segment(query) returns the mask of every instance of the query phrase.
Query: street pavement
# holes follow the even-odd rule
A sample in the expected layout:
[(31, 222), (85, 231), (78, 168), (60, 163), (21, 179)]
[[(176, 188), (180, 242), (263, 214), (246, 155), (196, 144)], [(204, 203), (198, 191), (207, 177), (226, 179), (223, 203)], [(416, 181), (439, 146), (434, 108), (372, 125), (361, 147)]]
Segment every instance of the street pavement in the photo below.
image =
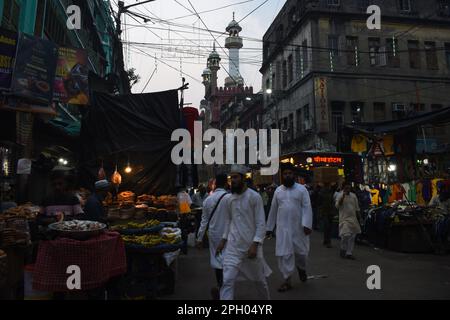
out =
[[(269, 279), (271, 299), (282, 300), (346, 299), (450, 299), (450, 255), (440, 256), (432, 254), (420, 254), (400, 253), (376, 248), (366, 245), (355, 245), (354, 254), (357, 260), (353, 261), (340, 258), (338, 244), (338, 240), (333, 240), (333, 248), (324, 248), (321, 243), (322, 236), (321, 232), (314, 232), (311, 238), (311, 250), (308, 269), (308, 276), (326, 275), (326, 278), (309, 279), (305, 284), (300, 282), (296, 273), (293, 282), (294, 288), (290, 291), (280, 294), (277, 289), (282, 281), (277, 265), (275, 254), (275, 239), (266, 240), (264, 244), (264, 253), (266, 260), (273, 272)], [(210, 291), (215, 283), (215, 277), (209, 263), (209, 253), (208, 249), (189, 248), (188, 255), (180, 255), (178, 260), (175, 293), (169, 296), (162, 297), (166, 299), (193, 300), (211, 300)], [(251, 282), (240, 282), (236, 289), (236, 299), (262, 299)], [(381, 270), (381, 290), (369, 290), (366, 283), (369, 276), (366, 269), (371, 265), (378, 265)]]

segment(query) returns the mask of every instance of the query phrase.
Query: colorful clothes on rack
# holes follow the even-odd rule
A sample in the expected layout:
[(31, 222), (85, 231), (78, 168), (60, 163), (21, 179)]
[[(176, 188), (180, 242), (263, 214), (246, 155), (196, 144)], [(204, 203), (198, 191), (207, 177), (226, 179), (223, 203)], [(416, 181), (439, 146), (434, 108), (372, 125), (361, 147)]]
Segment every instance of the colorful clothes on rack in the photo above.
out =
[(434, 179), (431, 181), (432, 187), (432, 197), (436, 196), (438, 192), (438, 186), (440, 181), (443, 181), (443, 179)]
[(407, 192), (407, 196), (409, 201), (416, 202), (416, 185), (414, 181), (413, 182), (409, 182), (409, 188)]
[(390, 156), (395, 154), (394, 145), (394, 136), (392, 135), (387, 135), (383, 137), (383, 142), (384, 152), (385, 156)]
[(432, 185), (430, 180), (423, 180), (422, 182), (423, 186), (422, 191), (423, 200), (427, 203), (431, 200), (432, 196)]
[(425, 206), (428, 202), (425, 202), (425, 201), (422, 194), (423, 189), (423, 185), (420, 181), (416, 183), (416, 203), (419, 205)]
[(356, 135), (352, 137), (351, 148), (352, 152), (358, 153), (367, 151), (367, 142), (366, 137), (365, 137), (362, 135)]
[(376, 205), (377, 206), (381, 204), (382, 200), (380, 199), (379, 192), (380, 194), (379, 190), (375, 189), (371, 189), (370, 191), (372, 198), (372, 205)]

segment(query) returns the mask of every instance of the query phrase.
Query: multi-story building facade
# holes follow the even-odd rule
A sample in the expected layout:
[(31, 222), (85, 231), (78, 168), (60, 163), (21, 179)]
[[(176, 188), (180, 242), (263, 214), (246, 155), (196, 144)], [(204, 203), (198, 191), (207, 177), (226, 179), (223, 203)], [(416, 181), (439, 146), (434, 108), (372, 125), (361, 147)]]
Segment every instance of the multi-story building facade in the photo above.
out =
[[(413, 0), (370, 1), (366, 0), (288, 0), (263, 37), (263, 64), (261, 70), (263, 77), (263, 88), (272, 94), (265, 94), (264, 105), (265, 114), (264, 123), (265, 128), (276, 127), (282, 129), (282, 153), (310, 150), (335, 151), (340, 126), (347, 123), (362, 121), (366, 122), (392, 120), (411, 114), (431, 111), (450, 106), (450, 100), (447, 94), (450, 88), (450, 1), (444, 0), (421, 1)], [(369, 16), (366, 12), (369, 5), (378, 5), (381, 10), (381, 29), (368, 30), (367, 23)], [(441, 138), (446, 137), (443, 128), (429, 132)]]
[[(113, 53), (113, 49), (115, 34), (115, 29), (113, 19), (111, 14), (109, 1), (100, 0), (82, 1), (56, 0), (7, 0), (0, 3), (0, 27), (14, 31), (19, 31), (48, 39), (61, 46), (66, 46), (86, 49), (88, 53), (91, 70), (101, 77), (114, 72)], [(67, 27), (67, 21), (69, 17), (67, 13), (67, 8), (72, 5), (79, 5), (81, 12), (81, 20), (82, 24), (80, 29), (70, 30)]]

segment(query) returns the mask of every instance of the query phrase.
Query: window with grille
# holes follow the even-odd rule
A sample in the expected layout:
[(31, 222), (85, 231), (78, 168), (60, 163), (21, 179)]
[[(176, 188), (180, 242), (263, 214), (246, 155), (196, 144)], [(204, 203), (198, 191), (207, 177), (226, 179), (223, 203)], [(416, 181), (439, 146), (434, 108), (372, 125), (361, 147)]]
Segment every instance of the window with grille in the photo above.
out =
[(296, 126), (297, 136), (298, 138), (303, 130), (302, 121), (302, 109), (300, 108), (296, 110)]
[(293, 80), (293, 57), (291, 53), (288, 58), (288, 67), (287, 65), (288, 71), (288, 83), (291, 83)]
[(282, 72), (282, 87), (285, 88), (286, 88), (287, 84), (287, 64), (286, 60), (283, 61)]
[(372, 66), (376, 66), (378, 61), (378, 57), (380, 50), (380, 39), (378, 38), (369, 38), (369, 55), (370, 65)]
[(374, 110), (374, 121), (385, 121), (386, 119), (386, 104), (381, 102), (376, 102), (373, 104)]
[(446, 17), (450, 17), (450, 0), (440, 0), (439, 3), (439, 15), (442, 16)]
[(347, 65), (355, 66), (357, 65), (358, 57), (358, 37), (348, 36), (346, 38), (346, 49)]
[(304, 107), (304, 117), (305, 121), (309, 121), (308, 122), (312, 119), (310, 119), (310, 115), (309, 104), (306, 104)]
[(345, 104), (341, 102), (331, 102), (331, 122), (332, 132), (337, 133), (344, 122), (344, 110)]
[(288, 131), (287, 136), (288, 134), (289, 140), (293, 140), (294, 138), (294, 115), (292, 112), (289, 116)]
[(416, 69), (420, 69), (421, 67), (420, 55), (419, 46), (419, 42), (414, 40), (409, 40), (408, 43), (408, 48), (410, 63), (410, 68)]
[(281, 61), (277, 61), (276, 64), (276, 69), (275, 74), (274, 76), (276, 81), (275, 82), (275, 86), (273, 86), (277, 89), (281, 89)]
[(328, 47), (330, 52), (333, 57), (337, 57), (339, 52), (338, 49), (338, 36), (334, 35), (329, 35), (328, 38)]
[(303, 78), (302, 77), (303, 73), (302, 66), (300, 46), (295, 49), (295, 55), (296, 73), (297, 79)]
[(387, 60), (389, 68), (390, 67), (396, 68), (400, 67), (400, 56), (398, 52), (399, 48), (398, 47), (398, 40), (396, 39), (388, 38), (386, 41)]
[(351, 102), (352, 121), (353, 122), (357, 123), (362, 121), (363, 119), (363, 109), (364, 103), (362, 102), (354, 101), (356, 102)]
[(438, 70), (438, 65), (436, 47), (436, 43), (434, 42), (425, 42), (425, 52), (426, 56), (427, 68), (430, 70)]
[(303, 71), (307, 70), (308, 68), (308, 49), (308, 45), (307, 40), (304, 40), (302, 43), (302, 51), (303, 67)]
[(445, 53), (447, 65), (447, 67), (450, 71), (450, 43), (445, 43)]
[(281, 42), (283, 40), (284, 32), (284, 27), (282, 24), (278, 26), (276, 34), (276, 38), (277, 42)]
[(405, 12), (411, 12), (412, 10), (411, 4), (411, 0), (399, 0), (399, 5), (400, 11)]

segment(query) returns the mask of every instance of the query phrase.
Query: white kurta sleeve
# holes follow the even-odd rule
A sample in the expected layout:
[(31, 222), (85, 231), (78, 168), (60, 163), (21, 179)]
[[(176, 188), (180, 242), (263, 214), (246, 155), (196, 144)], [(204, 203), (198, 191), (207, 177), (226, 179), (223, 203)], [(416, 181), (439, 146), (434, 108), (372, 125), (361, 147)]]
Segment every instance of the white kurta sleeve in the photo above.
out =
[(254, 206), (254, 213), (255, 217), (254, 217), (256, 225), (256, 231), (253, 240), (253, 242), (263, 243), (266, 233), (266, 228), (265, 215), (263, 202), (261, 197), (258, 193), (254, 198), (255, 203)]
[(278, 208), (277, 192), (275, 192), (273, 196), (270, 210), (267, 222), (267, 231), (273, 232), (275, 227), (277, 218)]
[(338, 194), (336, 198), (335, 208), (336, 207), (338, 209), (340, 209), (341, 205), (339, 203), (344, 195), (343, 192), (342, 194)]
[(197, 241), (202, 241), (206, 231), (206, 229), (208, 225), (211, 214), (212, 208), (208, 204), (209, 201), (204, 200), (206, 201), (204, 203), (202, 215), (201, 222), (197, 235)]
[(222, 201), (224, 201), (224, 232), (222, 238), (223, 239), (227, 240), (230, 228), (231, 220), (231, 200), (229, 195), (226, 195)]
[(302, 225), (307, 228), (312, 230), (313, 218), (313, 213), (309, 194), (305, 189), (302, 193), (302, 221)]
[(356, 195), (354, 195), (355, 207), (357, 212), (361, 211), (360, 210), (359, 203), (358, 199)]

